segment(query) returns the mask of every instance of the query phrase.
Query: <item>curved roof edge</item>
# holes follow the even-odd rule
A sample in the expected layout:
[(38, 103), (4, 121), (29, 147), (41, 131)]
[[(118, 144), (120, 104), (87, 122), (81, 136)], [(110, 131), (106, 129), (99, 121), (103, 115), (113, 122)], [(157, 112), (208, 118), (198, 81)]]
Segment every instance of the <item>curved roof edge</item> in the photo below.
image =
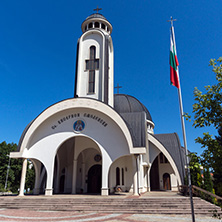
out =
[(73, 98), (65, 99), (51, 105), (44, 110), (34, 119), (26, 126), (20, 138), (19, 143), (17, 149), (18, 153), (19, 152), (21, 151), (21, 147), (23, 143), (27, 133), (32, 126), (35, 122), (41, 115), (52, 107), (60, 103), (73, 100), (91, 100), (100, 104), (103, 106), (105, 105), (106, 106), (110, 109), (111, 112), (115, 112), (109, 116), (113, 116), (114, 113), (121, 119), (127, 129), (127, 131), (129, 134), (128, 136), (130, 135), (130, 138), (128, 137), (129, 144), (130, 149), (134, 148), (133, 147), (133, 144), (130, 132), (128, 127), (125, 122), (125, 121), (121, 115), (112, 107), (103, 102), (97, 100), (97, 99), (83, 97), (79, 97), (77, 98)]
[(178, 169), (182, 179), (182, 183), (184, 183), (185, 171), (185, 155), (184, 150), (181, 145), (180, 140), (177, 133), (169, 133), (165, 134), (157, 134), (153, 135), (167, 150), (170, 154), (174, 160)]

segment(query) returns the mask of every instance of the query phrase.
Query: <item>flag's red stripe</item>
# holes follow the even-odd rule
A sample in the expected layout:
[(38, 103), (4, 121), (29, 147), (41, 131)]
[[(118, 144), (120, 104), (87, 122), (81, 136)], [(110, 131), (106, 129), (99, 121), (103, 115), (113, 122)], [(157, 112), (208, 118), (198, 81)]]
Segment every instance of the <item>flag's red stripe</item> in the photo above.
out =
[(179, 61), (178, 63), (177, 55), (175, 55), (175, 58), (176, 66), (179, 66)]
[(170, 66), (170, 78), (172, 85), (173, 85), (178, 88), (180, 87), (179, 82), (179, 80), (177, 72)]

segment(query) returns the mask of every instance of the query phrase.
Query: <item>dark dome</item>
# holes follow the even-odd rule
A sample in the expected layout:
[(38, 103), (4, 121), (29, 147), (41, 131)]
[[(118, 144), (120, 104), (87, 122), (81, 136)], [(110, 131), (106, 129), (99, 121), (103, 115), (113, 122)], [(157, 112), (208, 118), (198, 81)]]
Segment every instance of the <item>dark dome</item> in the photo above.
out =
[(129, 95), (123, 94), (115, 94), (114, 97), (114, 109), (119, 113), (127, 113), (140, 112), (144, 111), (146, 114), (147, 121), (148, 120), (153, 121), (150, 114), (146, 107), (138, 100), (134, 97)]
[(86, 18), (86, 20), (94, 18), (100, 18), (106, 20), (107, 20), (103, 15), (98, 13), (95, 13), (91, 15)]

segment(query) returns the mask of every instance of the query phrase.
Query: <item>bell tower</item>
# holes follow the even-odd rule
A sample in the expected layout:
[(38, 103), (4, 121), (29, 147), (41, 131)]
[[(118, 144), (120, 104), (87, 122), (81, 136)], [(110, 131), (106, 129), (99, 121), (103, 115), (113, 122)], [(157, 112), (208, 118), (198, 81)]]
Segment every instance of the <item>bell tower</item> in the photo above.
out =
[(86, 18), (86, 20), (82, 23), (81, 28), (83, 33), (78, 41), (77, 50), (76, 65), (75, 90), (74, 97), (86, 97), (96, 99), (101, 101), (113, 107), (113, 45), (111, 36), (112, 30), (112, 26), (106, 18), (102, 15), (98, 13), (99, 8), (96, 8), (97, 13), (95, 13)]

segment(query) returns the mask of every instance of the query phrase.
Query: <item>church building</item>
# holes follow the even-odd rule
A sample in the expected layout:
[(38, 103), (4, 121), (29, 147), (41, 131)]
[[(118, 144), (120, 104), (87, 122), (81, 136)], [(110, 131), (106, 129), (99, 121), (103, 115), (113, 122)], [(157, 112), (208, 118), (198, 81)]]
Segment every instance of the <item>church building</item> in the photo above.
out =
[(20, 189), (20, 195), (24, 195), (25, 180), (28, 160), (32, 161), (35, 169), (35, 183), (34, 194), (43, 194), (47, 195), (60, 194), (95, 194), (108, 195), (117, 191), (131, 192), (135, 195), (156, 190), (178, 191), (178, 186), (184, 184), (184, 152), (176, 133), (168, 134), (154, 134), (154, 123), (148, 109), (137, 99), (131, 95), (119, 94), (114, 94), (114, 49), (111, 35), (113, 28), (110, 22), (98, 11), (85, 19), (81, 26), (82, 34), (78, 41), (77, 50), (74, 97), (59, 102), (48, 107), (32, 121), (28, 124), (21, 136), (17, 151), (9, 153), (11, 158), (22, 158), (23, 162)]

